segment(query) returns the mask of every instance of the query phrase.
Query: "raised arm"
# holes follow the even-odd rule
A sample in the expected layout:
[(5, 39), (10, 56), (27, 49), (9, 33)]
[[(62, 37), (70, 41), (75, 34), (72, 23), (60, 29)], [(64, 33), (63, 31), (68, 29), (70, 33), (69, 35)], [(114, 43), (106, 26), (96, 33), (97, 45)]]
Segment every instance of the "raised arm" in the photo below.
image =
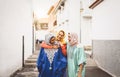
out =
[(43, 41), (40, 45), (41, 47), (46, 48), (53, 48), (53, 46), (48, 45), (44, 42)]
[(47, 49), (51, 48), (49, 49), (54, 48), (55, 48), (55, 49), (59, 47), (56, 45), (48, 45), (44, 42), (43, 42), (39, 45), (43, 48), (49, 48)]

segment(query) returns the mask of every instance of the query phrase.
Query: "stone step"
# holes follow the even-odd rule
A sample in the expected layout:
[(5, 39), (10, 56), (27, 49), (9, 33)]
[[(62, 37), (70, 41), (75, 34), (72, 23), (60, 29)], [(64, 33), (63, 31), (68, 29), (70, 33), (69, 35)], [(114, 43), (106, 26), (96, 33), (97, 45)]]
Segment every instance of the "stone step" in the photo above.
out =
[(38, 57), (38, 55), (32, 55), (27, 59), (37, 59)]
[(36, 63), (25, 63), (24, 66), (25, 67), (35, 68), (36, 67)]
[(32, 58), (28, 58), (30, 59), (25, 60), (25, 63), (36, 63), (37, 59)]
[(92, 50), (92, 46), (90, 45), (86, 45), (88, 46), (84, 46), (84, 50), (87, 51), (91, 51)]
[(33, 56), (34, 55), (39, 55), (39, 52), (34, 52)]
[(32, 71), (30, 72), (24, 72), (16, 73), (18, 74), (14, 77), (38, 77), (38, 74), (40, 73)]
[(23, 72), (30, 72), (34, 71), (36, 67), (32, 68), (34, 67), (30, 68), (31, 67), (25, 67), (20, 71)]

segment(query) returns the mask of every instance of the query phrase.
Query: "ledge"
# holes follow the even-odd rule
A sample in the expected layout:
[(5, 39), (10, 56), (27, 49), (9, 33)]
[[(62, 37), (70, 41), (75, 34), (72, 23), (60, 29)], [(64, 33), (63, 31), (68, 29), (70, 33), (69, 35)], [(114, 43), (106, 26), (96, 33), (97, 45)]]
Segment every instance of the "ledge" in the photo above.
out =
[(105, 0), (97, 0), (93, 2), (89, 7), (91, 9), (93, 9), (99, 4), (103, 1)]

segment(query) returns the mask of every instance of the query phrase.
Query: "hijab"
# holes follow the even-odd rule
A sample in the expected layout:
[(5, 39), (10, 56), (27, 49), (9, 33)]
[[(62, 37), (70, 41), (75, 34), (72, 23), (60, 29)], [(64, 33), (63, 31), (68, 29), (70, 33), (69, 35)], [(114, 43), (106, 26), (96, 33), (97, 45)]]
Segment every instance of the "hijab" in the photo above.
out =
[(70, 32), (72, 33), (70, 33), (71, 41), (68, 43), (72, 46), (79, 44), (78, 43), (78, 37), (77, 33)]
[(46, 44), (51, 45), (50, 42), (51, 38), (55, 37), (56, 36), (52, 33), (47, 34), (45, 36), (45, 40)]

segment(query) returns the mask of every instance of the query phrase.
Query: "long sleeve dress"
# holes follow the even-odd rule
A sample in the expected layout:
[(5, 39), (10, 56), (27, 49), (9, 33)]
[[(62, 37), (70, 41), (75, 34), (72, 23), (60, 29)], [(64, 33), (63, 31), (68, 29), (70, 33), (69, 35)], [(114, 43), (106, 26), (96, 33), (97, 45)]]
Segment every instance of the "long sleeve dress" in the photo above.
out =
[(84, 66), (86, 62), (86, 58), (85, 53), (83, 47), (79, 46), (79, 45), (77, 46), (73, 46), (67, 45), (67, 52), (68, 66), (68, 77), (77, 77), (78, 75), (77, 76), (79, 69), (79, 65), (82, 64), (83, 64), (82, 77), (85, 77), (85, 66)]
[(65, 72), (66, 67), (67, 65), (67, 61), (66, 57), (62, 54), (61, 49), (62, 48), (54, 49), (49, 49), (41, 48), (40, 53), (38, 57), (37, 63), (37, 67), (39, 72), (39, 77), (63, 77), (63, 75)]

